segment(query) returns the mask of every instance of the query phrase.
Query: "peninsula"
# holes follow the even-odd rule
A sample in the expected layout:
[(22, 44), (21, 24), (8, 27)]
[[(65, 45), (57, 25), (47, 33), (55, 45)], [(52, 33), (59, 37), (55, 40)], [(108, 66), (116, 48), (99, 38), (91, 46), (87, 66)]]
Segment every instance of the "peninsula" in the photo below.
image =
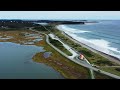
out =
[[(114, 79), (112, 78), (120, 79), (120, 73), (119, 71), (120, 65), (119, 61), (112, 57), (104, 54), (105, 53), (99, 52), (87, 46), (80, 42), (79, 42), (71, 37), (63, 31), (62, 31), (56, 26), (63, 24), (78, 24), (83, 25), (86, 23), (98, 23), (96, 22), (90, 22), (86, 20), (82, 20), (76, 21), (77, 20), (70, 21), (50, 20), (0, 20), (0, 42), (11, 42), (23, 45), (34, 45), (39, 47), (43, 47), (45, 51), (41, 52), (37, 52), (32, 58), (34, 62), (41, 63), (51, 67), (58, 72), (65, 78), (70, 79)], [(81, 53), (84, 57), (84, 59), (83, 61), (80, 57)], [(45, 54), (49, 52), (51, 53), (47, 54)]]

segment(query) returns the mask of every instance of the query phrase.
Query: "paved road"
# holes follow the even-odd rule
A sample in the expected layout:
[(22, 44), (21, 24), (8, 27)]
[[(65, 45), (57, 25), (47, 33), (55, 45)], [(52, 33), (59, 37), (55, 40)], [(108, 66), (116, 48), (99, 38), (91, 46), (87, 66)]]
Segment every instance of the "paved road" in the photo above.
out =
[(72, 49), (72, 48), (63, 42), (56, 36), (53, 34), (48, 34), (51, 38), (57, 40), (62, 43), (65, 48), (72, 53), (72, 55), (67, 57), (72, 58), (73, 58), (77, 56), (78, 54), (73, 50)]
[[(53, 39), (57, 40), (62, 43), (65, 48), (72, 53), (72, 56), (65, 56), (70, 59), (74, 59), (75, 56), (76, 58), (79, 54), (69, 46), (62, 41), (56, 36), (53, 34), (49, 34), (49, 36)], [(91, 79), (95, 79), (93, 70), (91, 68), (90, 71)], [(85, 59), (85, 63), (87, 63), (91, 65), (86, 58)], [(61, 50), (60, 53), (62, 53)]]
[(111, 61), (113, 61), (119, 64), (120, 64), (120, 60), (114, 58), (110, 56), (99, 51), (92, 48), (87, 45), (80, 42), (71, 37), (66, 33), (63, 31), (62, 32), (63, 36), (64, 35), (71, 40), (75, 42), (83, 47), (84, 47), (102, 56), (106, 58)]
[(104, 74), (117, 79), (120, 79), (120, 76), (115, 75), (108, 72), (103, 71), (94, 67), (93, 67), (89, 64), (82, 63), (77, 57), (75, 60), (72, 60), (80, 65), (93, 70), (94, 71)]
[[(115, 75), (101, 70), (91, 66), (90, 64), (85, 62), (85, 61), (80, 60), (76, 57), (72, 59), (70, 58), (64, 53), (55, 47), (49, 42), (48, 36), (49, 35), (45, 34), (46, 36), (46, 42), (52, 47), (64, 56), (70, 60), (82, 66), (94, 71), (104, 74), (117, 79), (120, 79), (120, 76)], [(41, 32), (37, 31), (35, 31), (39, 33)], [(36, 30), (31, 30), (34, 31)]]
[[(107, 72), (103, 71), (91, 66), (91, 64), (87, 63), (84, 61), (78, 59), (77, 57), (72, 59), (70, 58), (65, 54), (61, 51), (55, 47), (50, 43), (49, 44), (48, 35), (46, 35), (46, 42), (60, 53), (67, 58), (72, 61), (76, 63), (89, 69), (95, 71), (109, 76), (117, 79), (120, 79), (120, 76), (115, 75)], [(92, 78), (94, 78), (93, 75), (92, 73)]]
[(50, 43), (49, 40), (48, 35), (44, 34), (46, 35), (46, 41), (50, 46), (56, 50), (61, 54), (67, 58), (69, 58), (68, 55), (67, 55), (57, 48)]
[(94, 75), (94, 71), (91, 69), (90, 68), (91, 78), (91, 79), (95, 79)]

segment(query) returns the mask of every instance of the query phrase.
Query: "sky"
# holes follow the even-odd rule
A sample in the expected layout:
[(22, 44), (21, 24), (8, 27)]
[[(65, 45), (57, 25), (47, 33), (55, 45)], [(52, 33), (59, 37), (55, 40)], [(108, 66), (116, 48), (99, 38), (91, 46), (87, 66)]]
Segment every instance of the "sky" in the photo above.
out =
[(92, 20), (96, 19), (107, 20), (111, 19), (109, 20), (115, 20), (113, 19), (118, 20), (120, 20), (120, 11), (0, 11), (0, 19), (77, 19), (81, 20), (94, 19)]

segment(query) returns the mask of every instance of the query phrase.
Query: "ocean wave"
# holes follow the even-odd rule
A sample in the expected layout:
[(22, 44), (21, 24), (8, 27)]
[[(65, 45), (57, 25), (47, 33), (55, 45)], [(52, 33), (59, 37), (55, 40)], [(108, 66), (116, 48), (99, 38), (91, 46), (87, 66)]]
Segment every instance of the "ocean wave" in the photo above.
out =
[(81, 30), (70, 28), (64, 25), (60, 25), (56, 27), (60, 30), (69, 32), (74, 33), (83, 33), (90, 32), (92, 31), (87, 31)]
[(114, 56), (120, 59), (120, 51), (118, 51), (118, 49), (110, 46), (110, 42), (107, 41), (102, 39), (93, 39), (87, 40), (89, 39), (82, 38), (74, 34), (68, 33), (66, 34), (68, 34), (75, 39), (76, 39), (81, 42), (89, 46), (90, 47), (91, 47), (99, 51), (103, 52), (112, 56)]
[[(113, 47), (110, 46), (110, 42), (106, 40), (102, 39), (86, 39), (76, 35), (75, 33), (76, 32), (76, 33), (78, 33), (78, 30), (77, 32), (76, 31), (76, 28), (75, 31), (71, 31), (69, 31), (69, 28), (63, 28), (66, 26), (63, 25), (61, 25), (57, 27), (58, 29), (62, 30), (73, 38), (76, 39), (78, 39), (76, 40), (94, 49), (102, 52), (110, 55), (116, 57), (120, 59), (120, 52), (117, 48)], [(86, 32), (81, 32), (84, 33)]]
[(93, 38), (94, 37), (95, 39), (97, 35), (97, 38), (101, 38), (101, 37), (109, 40), (109, 42), (114, 43), (120, 45), (120, 39), (115, 38), (108, 36), (110, 37), (106, 36), (100, 35), (92, 33), (90, 33), (86, 36), (90, 36), (88, 37)]

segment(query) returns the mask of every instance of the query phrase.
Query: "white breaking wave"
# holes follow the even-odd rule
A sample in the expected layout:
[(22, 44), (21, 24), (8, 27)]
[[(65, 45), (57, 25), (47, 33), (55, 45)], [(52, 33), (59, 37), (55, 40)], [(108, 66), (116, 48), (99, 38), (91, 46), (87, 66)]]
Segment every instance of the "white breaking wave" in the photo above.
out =
[(80, 30), (76, 29), (70, 28), (64, 25), (60, 25), (56, 27), (60, 30), (69, 32), (74, 33), (82, 33), (91, 32), (89, 31)]
[(87, 39), (77, 36), (75, 33), (85, 33), (86, 31), (85, 32), (83, 31), (81, 32), (81, 29), (80, 31), (76, 31), (76, 29), (67, 28), (67, 26), (61, 25), (60, 24), (57, 28), (63, 31), (69, 35), (73, 38), (80, 42), (86, 44), (84, 45), (88, 45), (88, 46), (93, 48), (94, 49), (105, 53), (118, 58), (120, 59), (120, 52), (117, 48), (113, 47), (110, 46), (110, 42), (107, 41), (103, 39)]
[(46, 25), (49, 23), (38, 23), (36, 24)]

